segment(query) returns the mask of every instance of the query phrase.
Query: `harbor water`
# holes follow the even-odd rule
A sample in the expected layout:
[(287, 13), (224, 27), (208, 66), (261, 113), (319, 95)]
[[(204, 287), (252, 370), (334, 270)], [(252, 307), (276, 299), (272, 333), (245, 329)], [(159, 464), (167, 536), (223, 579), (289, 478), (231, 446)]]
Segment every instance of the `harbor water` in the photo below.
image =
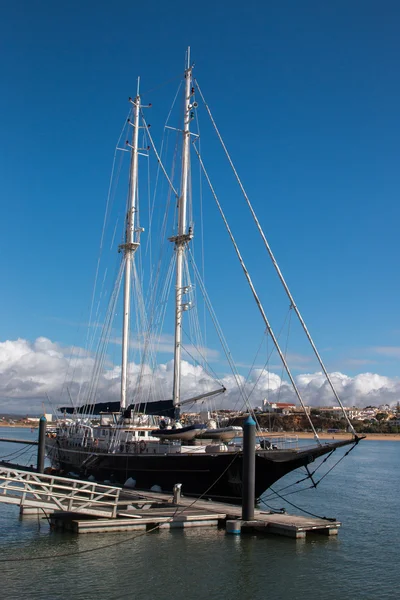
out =
[[(316, 489), (309, 489), (309, 480), (295, 485), (293, 490), (308, 489), (286, 496), (293, 489), (286, 486), (299, 480), (305, 474), (297, 472), (278, 482), (274, 488), (294, 504), (320, 516), (335, 517), (343, 523), (337, 537), (314, 536), (301, 540), (259, 535), (232, 536), (214, 529), (163, 530), (145, 534), (97, 534), (79, 535), (51, 532), (46, 518), (30, 517), (20, 518), (18, 507), (0, 503), (0, 548), (1, 576), (0, 597), (8, 600), (41, 599), (96, 599), (105, 597), (109, 600), (132, 598), (187, 600), (239, 600), (271, 598), (275, 600), (312, 600), (397, 599), (399, 595), (398, 558), (400, 549), (398, 516), (399, 504), (399, 461), (400, 443), (392, 441), (364, 441), (332, 470)], [(36, 439), (37, 431), (14, 428), (0, 428), (0, 437)], [(263, 497), (268, 506), (275, 508), (285, 507), (288, 513), (300, 511), (269, 491)], [(35, 447), (25, 446), (25, 454), (16, 459), (9, 457), (9, 461), (35, 465)], [(337, 452), (316, 474), (316, 479), (343, 455), (346, 449)], [(0, 458), (17, 451), (16, 446), (0, 442)]]

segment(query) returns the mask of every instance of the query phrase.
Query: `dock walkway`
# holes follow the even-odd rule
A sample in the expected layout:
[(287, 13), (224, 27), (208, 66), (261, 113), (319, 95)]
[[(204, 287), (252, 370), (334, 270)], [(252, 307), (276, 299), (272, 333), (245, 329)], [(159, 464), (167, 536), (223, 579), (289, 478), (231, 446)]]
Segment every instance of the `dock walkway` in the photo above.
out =
[(0, 466), (0, 502), (18, 505), (22, 507), (36, 508), (45, 512), (60, 511), (72, 511), (95, 516), (116, 517), (120, 492), (120, 487), (102, 485), (92, 482), (47, 475), (34, 472), (3, 467)]
[(226, 528), (227, 533), (257, 532), (275, 534), (295, 538), (304, 538), (307, 534), (316, 533), (327, 535), (336, 535), (341, 524), (335, 521), (285, 514), (278, 514), (255, 509), (253, 521), (245, 521), (241, 519), (242, 510), (240, 506), (181, 496), (177, 504), (173, 503), (172, 494), (122, 489), (116, 519), (91, 519), (65, 513), (55, 513), (51, 518), (54, 528), (65, 529), (80, 533), (127, 532), (196, 527), (216, 527)]

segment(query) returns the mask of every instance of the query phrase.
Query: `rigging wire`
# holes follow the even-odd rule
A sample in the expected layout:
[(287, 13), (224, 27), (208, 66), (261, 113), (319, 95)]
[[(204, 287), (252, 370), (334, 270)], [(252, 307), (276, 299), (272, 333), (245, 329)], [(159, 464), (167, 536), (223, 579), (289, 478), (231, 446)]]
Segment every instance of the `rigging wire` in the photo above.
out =
[(310, 417), (306, 410), (302, 397), (294, 379), (288, 364), (281, 350), (277, 339), (270, 324), (258, 295), (253, 284), (249, 273), (240, 252), (239, 248), (228, 223), (220, 203), (209, 178), (208, 173), (205, 169), (202, 159), (195, 145), (193, 145), (212, 193), (232, 243), (235, 249), (238, 258), (257, 305), (268, 331), (287, 373), (297, 397), (307, 417), (316, 440), (321, 446), (321, 442)]
[[(156, 311), (154, 306), (150, 313), (148, 323), (145, 334), (145, 347), (143, 355), (143, 363), (145, 363), (149, 355), (152, 368), (154, 369), (156, 362), (156, 348), (160, 344), (167, 303), (166, 299), (168, 298), (170, 292), (173, 276), (175, 260), (175, 253), (171, 258), (166, 277), (164, 281), (164, 286), (161, 292), (160, 310)], [(150, 386), (147, 393), (148, 401), (155, 391), (154, 386), (159, 385), (158, 378), (152, 377), (150, 380)], [(138, 404), (140, 400), (135, 392), (133, 400), (133, 404)], [(156, 284), (158, 278), (157, 275)]]
[[(265, 337), (269, 335), (268, 334), (267, 330), (264, 330), (261, 341), (257, 349), (257, 351), (253, 360), (253, 362), (250, 368), (247, 376), (245, 381), (245, 385), (249, 382), (250, 376), (255, 366), (259, 354), (264, 343)], [(257, 378), (257, 384), (259, 379), (261, 375), (261, 373), (258, 379)], [(264, 365), (262, 372), (264, 371), (265, 367)]]
[[(199, 165), (199, 197), (200, 219), (201, 257), (201, 271), (202, 279), (205, 285), (205, 255), (204, 232), (203, 204), (203, 175), (201, 165)], [(201, 136), (199, 118), (197, 109), (195, 112), (197, 132), (198, 132), (198, 147), (201, 155)], [(204, 341), (205, 347), (207, 344), (206, 306), (204, 304), (203, 309), (203, 321)], [(193, 93), (193, 98), (195, 101), (195, 96)]]
[[(222, 386), (223, 385), (215, 373), (209, 365), (210, 371), (209, 371), (202, 365), (201, 365), (206, 374), (210, 376), (211, 378)], [(193, 360), (195, 364), (200, 365), (199, 361), (194, 357), (186, 347), (186, 346), (182, 345), (182, 348), (187, 355)], [(196, 346), (194, 346), (195, 350), (199, 353), (202, 358), (204, 358), (204, 357), (200, 351)]]
[(149, 130), (149, 125), (145, 122), (143, 111), (141, 111), (142, 118), (144, 125), (144, 126), (149, 137), (150, 143), (157, 159), (160, 165), (161, 169), (169, 184), (172, 190), (176, 197), (177, 198), (179, 198), (178, 192), (176, 190), (171, 180), (168, 175), (168, 174), (158, 153), (156, 148), (152, 137)]
[[(192, 265), (205, 302), (219, 339), (231, 370), (240, 395), (242, 396), (243, 401), (242, 410), (245, 406), (256, 423), (258, 430), (260, 428), (256, 414), (248, 399), (241, 376), (238, 372), (221, 327), (219, 323), (209, 297), (202, 280), (197, 266), (193, 258)], [(190, 250), (188, 254), (192, 257)]]
[[(256, 380), (251, 390), (249, 391), (248, 395), (249, 399), (255, 390), (257, 385), (263, 374), (266, 370), (267, 366), (269, 363), (272, 355), (275, 349), (273, 346), (268, 354), (268, 347), (267, 350), (267, 359)], [(290, 309), (287, 313), (283, 324), (277, 336), (278, 342), (280, 338), (286, 323), (286, 321), (290, 311)], [(245, 384), (248, 383), (251, 371), (252, 371), (256, 357), (247, 377)], [(270, 374), (268, 369), (268, 383), (267, 387), (268, 391), (270, 390), (269, 383), (269, 376)], [(267, 329), (264, 333), (266, 336), (268, 343), (268, 332)], [(263, 340), (262, 341), (256, 355), (259, 353)], [(281, 379), (282, 382), (282, 376)]]
[[(286, 359), (290, 332), (291, 320), (291, 314), (292, 316), (291, 307), (292, 309), (291, 305), (287, 314), (289, 314), (289, 319), (287, 335), (285, 347), (284, 352), (285, 359)], [(277, 402), (279, 402), (281, 397), (282, 385), (280, 385), (279, 388), (278, 393), (278, 397)], [(281, 377), (281, 382), (282, 384), (284, 373), (284, 367), (282, 364)], [(287, 316), (286, 314), (286, 318), (285, 321), (286, 323)]]
[(178, 78), (181, 79), (181, 75), (177, 75), (152, 88), (141, 93), (141, 95), (142, 97), (155, 91), (157, 91), (172, 82), (177, 80)]
[[(99, 323), (99, 310), (101, 298), (105, 292), (105, 286), (107, 274), (107, 267), (103, 275), (99, 298), (97, 305), (97, 309), (95, 311), (95, 299), (100, 271), (100, 267), (105, 239), (105, 232), (107, 224), (113, 204), (122, 166), (122, 155), (117, 165), (117, 154), (122, 136), (126, 128), (126, 122), (125, 122), (118, 139), (114, 154), (111, 172), (101, 235), (100, 240), (100, 249), (97, 262), (91, 302), (89, 314), (89, 321), (87, 331), (86, 350), (80, 349), (77, 356), (73, 351), (71, 358), (66, 374), (61, 395), (62, 396), (68, 377), (70, 367), (73, 363), (73, 368), (71, 378), (74, 381), (82, 353), (85, 352), (85, 356), (89, 357), (96, 338), (97, 330), (97, 323)], [(80, 397), (87, 387), (83, 380), (83, 373), (80, 374), (76, 403), (69, 394), (72, 406), (76, 406), (79, 402)], [(115, 237), (115, 229), (114, 231), (112, 245)]]
[[(203, 360), (202, 366), (205, 372), (217, 382), (222, 385), (220, 378), (218, 376), (214, 370), (208, 362), (205, 355), (202, 352), (202, 347), (198, 347), (194, 345), (193, 345), (196, 351), (200, 356)], [(193, 360), (198, 364), (200, 364), (200, 362), (191, 355), (190, 355)], [(187, 337), (189, 337), (186, 331), (183, 328), (183, 331)], [(189, 354), (190, 354), (188, 350), (185, 347), (185, 351)], [(189, 340), (190, 342), (190, 337)]]
[(247, 204), (257, 228), (261, 236), (265, 246), (284, 289), (295, 311), (308, 340), (321, 367), (336, 400), (341, 409), (353, 435), (357, 437), (355, 430), (347, 414), (319, 353), (302, 317), (280, 269), (255, 212), (253, 207), (241, 181), (214, 119), (210, 109), (202, 93), (197, 80), (194, 80), (201, 97), (217, 135), (220, 142)]
[(125, 266), (125, 260), (122, 260), (120, 266), (118, 275), (111, 296), (107, 312), (105, 316), (105, 322), (103, 326), (103, 331), (98, 343), (92, 376), (87, 393), (86, 405), (93, 405), (91, 410), (94, 411), (94, 406), (95, 396), (99, 380), (105, 360), (107, 345), (110, 337), (114, 314), (116, 305), (122, 280), (123, 273)]
[[(87, 554), (100, 550), (106, 549), (120, 545), (144, 536), (147, 534), (160, 528), (160, 524), (158, 524), (150, 529), (129, 537), (96, 547), (83, 550), (79, 550), (75, 552), (69, 552), (50, 555), (8, 558), (0, 558), (0, 563), (31, 562), (31, 561), (61, 558), (80, 555)], [(229, 469), (238, 457), (238, 453), (235, 453), (235, 455), (224, 470), (214, 482), (197, 498), (190, 504), (179, 510), (179, 506), (172, 517), (167, 522), (172, 522), (174, 518), (192, 507), (207, 494)], [(145, 493), (144, 496), (146, 498)]]
[[(323, 474), (317, 482), (314, 482), (313, 477), (315, 473), (332, 455), (336, 451), (336, 447), (327, 455), (311, 473), (308, 472), (307, 476), (282, 488), (277, 492), (271, 486), (267, 491), (271, 490), (272, 494), (279, 495), (285, 490), (289, 489), (292, 487), (309, 479), (313, 482), (312, 485), (306, 488), (302, 488), (285, 494), (284, 496), (279, 496), (283, 498), (287, 496), (295, 494), (308, 489), (316, 488), (319, 484), (333, 469), (337, 467), (342, 460), (358, 445), (359, 439), (357, 439), (350, 449), (345, 452), (332, 466), (328, 471)], [(267, 499), (274, 497), (270, 493), (266, 498)]]
[[(323, 459), (311, 473), (307, 472), (306, 473), (305, 477), (304, 477), (300, 479), (295, 482), (292, 482), (282, 488), (279, 489), (278, 492), (281, 493), (284, 491), (305, 481), (312, 478), (314, 475), (319, 469), (332, 455), (336, 450), (336, 448), (333, 448), (331, 452)], [(267, 496), (267, 500), (269, 497), (273, 497), (271, 496)], [(315, 487), (315, 485), (314, 485), (310, 487)], [(308, 489), (310, 488), (305, 488)]]
[[(273, 492), (264, 498), (260, 498), (261, 502), (266, 503), (264, 501), (276, 496), (289, 504), (293, 507), (308, 515), (334, 522), (337, 519), (318, 515), (311, 512), (288, 500), (287, 501), (287, 496), (309, 489), (315, 489), (319, 484), (333, 469), (337, 467), (340, 462), (357, 446), (359, 440), (358, 439), (329, 470), (315, 483), (312, 477), (315, 473), (332, 455), (336, 448), (333, 449), (320, 463), (314, 470), (312, 473), (308, 473), (306, 477), (286, 486), (278, 491), (275, 490), (271, 487), (267, 490)], [(308, 487), (295, 490), (284, 495), (281, 494), (281, 492), (308, 479), (311, 479), (312, 485)]]
[(341, 462), (344, 458), (348, 456), (348, 455), (357, 445), (360, 440), (357, 436), (356, 441), (352, 447), (332, 466), (320, 479), (316, 482), (315, 487)]
[[(102, 231), (100, 241), (100, 252), (97, 265), (93, 290), (91, 306), (89, 316), (89, 327), (91, 324), (92, 314), (94, 302), (94, 298), (97, 285), (97, 280), (98, 276), (101, 257), (103, 248), (105, 231), (106, 225), (109, 215), (109, 213), (114, 196), (112, 194), (112, 187), (114, 175), (116, 159), (117, 153), (119, 149), (119, 145), (123, 134), (126, 128), (128, 119), (131, 113), (131, 109), (130, 109), (124, 123), (124, 125), (121, 131), (115, 148), (111, 172), (107, 197), (104, 217)], [(118, 172), (119, 175), (120, 168)]]

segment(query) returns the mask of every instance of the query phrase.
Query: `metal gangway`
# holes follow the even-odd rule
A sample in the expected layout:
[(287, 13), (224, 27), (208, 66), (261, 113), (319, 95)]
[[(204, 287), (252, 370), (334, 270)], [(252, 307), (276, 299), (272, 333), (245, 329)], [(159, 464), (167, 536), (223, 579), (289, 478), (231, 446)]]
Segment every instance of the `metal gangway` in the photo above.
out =
[(103, 517), (116, 518), (120, 491), (120, 487), (101, 485), (95, 482), (84, 481), (3, 467), (0, 466), (0, 502), (18, 505), (22, 507), (33, 507), (49, 511), (60, 511), (73, 512)]

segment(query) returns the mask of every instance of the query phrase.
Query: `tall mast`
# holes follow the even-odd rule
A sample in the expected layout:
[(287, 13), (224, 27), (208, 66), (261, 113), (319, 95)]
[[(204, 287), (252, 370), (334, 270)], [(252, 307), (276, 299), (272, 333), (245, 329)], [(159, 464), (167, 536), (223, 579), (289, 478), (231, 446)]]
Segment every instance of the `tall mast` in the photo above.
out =
[(119, 246), (119, 250), (123, 253), (123, 259), (125, 264), (124, 283), (123, 320), (122, 343), (121, 384), (121, 395), (120, 402), (121, 410), (125, 409), (127, 405), (128, 360), (130, 319), (130, 299), (132, 266), (135, 252), (139, 246), (139, 239), (140, 231), (136, 230), (137, 236), (135, 236), (135, 214), (137, 210), (138, 166), (138, 145), (139, 125), (140, 107), (139, 84), (140, 80), (138, 78), (137, 93), (135, 98), (130, 100), (134, 107), (133, 111), (134, 117), (132, 125), (133, 129), (131, 152), (129, 183), (128, 208), (126, 218), (125, 243)]
[(183, 267), (184, 255), (187, 244), (192, 237), (192, 232), (190, 226), (188, 232), (186, 229), (187, 198), (190, 161), (190, 129), (191, 111), (192, 107), (190, 101), (192, 93), (192, 68), (190, 64), (190, 48), (188, 48), (185, 75), (184, 116), (181, 181), (180, 196), (178, 202), (178, 232), (176, 237), (170, 239), (175, 243), (176, 261), (175, 311), (175, 337), (174, 360), (173, 404), (176, 408), (175, 413), (175, 417), (179, 416), (181, 374), (182, 319), (182, 314), (186, 307), (182, 300), (185, 292), (183, 285)]

